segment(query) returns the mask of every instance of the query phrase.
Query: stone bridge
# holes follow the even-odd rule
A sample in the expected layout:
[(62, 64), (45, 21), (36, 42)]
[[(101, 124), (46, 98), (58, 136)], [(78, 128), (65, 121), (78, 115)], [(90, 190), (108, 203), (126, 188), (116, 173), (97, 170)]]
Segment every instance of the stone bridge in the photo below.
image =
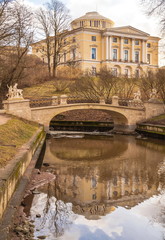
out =
[(156, 101), (150, 101), (143, 103), (140, 101), (129, 101), (126, 107), (119, 104), (119, 100), (117, 96), (112, 97), (112, 104), (106, 104), (104, 100), (105, 99), (101, 99), (99, 103), (77, 103), (67, 104), (67, 95), (62, 95), (59, 103), (57, 97), (52, 97), (51, 105), (47, 106), (37, 107), (30, 107), (30, 100), (23, 99), (19, 99), (7, 100), (3, 102), (4, 106), (5, 113), (11, 114), (30, 120), (35, 121), (45, 126), (45, 130), (49, 131), (49, 124), (53, 117), (64, 112), (68, 111), (84, 109), (89, 109), (104, 110), (109, 111), (112, 118), (114, 122), (114, 129), (120, 131), (133, 131), (136, 127), (136, 123), (147, 119), (154, 116), (164, 113), (164, 104)]

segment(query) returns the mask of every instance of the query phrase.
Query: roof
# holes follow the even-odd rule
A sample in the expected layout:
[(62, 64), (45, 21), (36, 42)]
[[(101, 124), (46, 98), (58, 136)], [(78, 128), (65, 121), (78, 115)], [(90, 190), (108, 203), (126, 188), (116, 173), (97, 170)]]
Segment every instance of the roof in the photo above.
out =
[(83, 20), (87, 20), (90, 19), (88, 20), (93, 19), (104, 20), (113, 21), (99, 14), (98, 12), (94, 11), (92, 12), (88, 12), (84, 15), (72, 21)]

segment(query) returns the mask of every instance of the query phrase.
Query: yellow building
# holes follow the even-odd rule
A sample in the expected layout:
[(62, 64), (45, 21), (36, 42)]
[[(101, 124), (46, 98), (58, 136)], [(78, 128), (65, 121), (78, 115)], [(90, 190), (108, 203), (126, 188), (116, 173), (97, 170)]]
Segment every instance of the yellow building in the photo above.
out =
[[(111, 20), (102, 16), (97, 12), (88, 12), (83, 16), (71, 22), (71, 30), (66, 32), (66, 36), (65, 40), (67, 41), (67, 39), (72, 40), (72, 45), (69, 52), (64, 48), (61, 53), (60, 62), (61, 65), (65, 65), (70, 59), (77, 63), (82, 71), (89, 70), (94, 73), (102, 67), (106, 66), (107, 68), (112, 70), (115, 75), (128, 75), (126, 76), (134, 75), (138, 76), (145, 72), (149, 70), (154, 70), (158, 68), (158, 43), (161, 38), (150, 36), (149, 34), (142, 31), (131, 26), (114, 27), (114, 22)], [(45, 61), (41, 51), (38, 51), (38, 43), (32, 44), (33, 53), (41, 58)], [(44, 47), (44, 39), (42, 42), (42, 47)]]

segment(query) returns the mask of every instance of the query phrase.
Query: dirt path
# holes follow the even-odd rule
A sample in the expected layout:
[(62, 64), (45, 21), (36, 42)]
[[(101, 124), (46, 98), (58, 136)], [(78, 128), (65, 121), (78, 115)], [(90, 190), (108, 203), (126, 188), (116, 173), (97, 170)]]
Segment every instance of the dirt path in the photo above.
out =
[(0, 114), (0, 125), (2, 125), (8, 122), (8, 120), (12, 119), (11, 118), (11, 117), (5, 114)]

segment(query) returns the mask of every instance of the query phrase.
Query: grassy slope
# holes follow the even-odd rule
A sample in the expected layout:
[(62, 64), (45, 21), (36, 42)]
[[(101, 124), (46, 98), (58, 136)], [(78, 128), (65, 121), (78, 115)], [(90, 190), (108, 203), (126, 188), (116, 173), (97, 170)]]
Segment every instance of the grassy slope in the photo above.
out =
[[(7, 161), (11, 160), (18, 151), (18, 149), (30, 139), (38, 128), (37, 124), (32, 124), (25, 120), (19, 119), (13, 117), (13, 118), (9, 120), (6, 124), (0, 125), (0, 167), (5, 165), (7, 162)], [(2, 145), (6, 145), (7, 146), (2, 146)]]
[(163, 114), (158, 116), (157, 116), (150, 119), (146, 121), (145, 122), (147, 123), (161, 125), (165, 125), (165, 114)]
[(46, 81), (46, 82), (39, 84), (34, 85), (30, 87), (24, 88), (23, 90), (23, 94), (24, 98), (35, 99), (39, 98), (50, 97), (60, 95), (67, 93), (69, 92), (65, 91), (67, 90), (58, 92), (55, 89), (55, 81)]
[(23, 91), (24, 98), (33, 98), (33, 99), (37, 98), (50, 96), (50, 97), (56, 94), (55, 93), (54, 81), (47, 81), (47, 82), (40, 84), (34, 85), (30, 87), (24, 88)]

